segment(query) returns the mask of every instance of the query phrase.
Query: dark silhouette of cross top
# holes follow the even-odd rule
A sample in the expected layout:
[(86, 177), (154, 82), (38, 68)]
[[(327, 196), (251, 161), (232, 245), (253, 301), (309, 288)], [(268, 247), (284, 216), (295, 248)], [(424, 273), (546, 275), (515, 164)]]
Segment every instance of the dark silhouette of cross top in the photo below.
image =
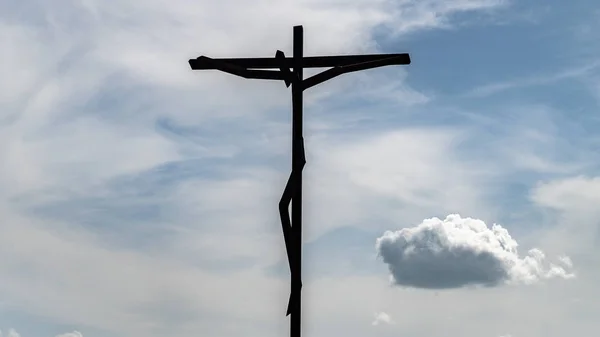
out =
[[(407, 65), (411, 62), (408, 54), (382, 54), (303, 57), (303, 26), (293, 26), (293, 58), (286, 58), (283, 52), (278, 50), (274, 58), (224, 58), (214, 59), (204, 56), (188, 60), (192, 70), (217, 70), (250, 79), (261, 79), (280, 80), (284, 81), (287, 87), (292, 86), (292, 170), (279, 203), (279, 210), (285, 243), (291, 275), (291, 291), (286, 316), (291, 314), (290, 323), (290, 337), (301, 337), (301, 286), (302, 224), (302, 171), (306, 162), (303, 137), (303, 91), (342, 74), (384, 66), (393, 65)], [(325, 68), (332, 68), (303, 80), (303, 68)], [(291, 201), (292, 216), (290, 224), (289, 207)]]

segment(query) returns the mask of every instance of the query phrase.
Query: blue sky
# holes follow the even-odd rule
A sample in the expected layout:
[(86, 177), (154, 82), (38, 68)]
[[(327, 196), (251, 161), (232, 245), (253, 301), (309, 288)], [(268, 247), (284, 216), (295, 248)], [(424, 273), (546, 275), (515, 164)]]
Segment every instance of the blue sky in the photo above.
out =
[(203, 55), (215, 57), (273, 56), (278, 48), (291, 56), (292, 26), (304, 25), (305, 55), (410, 52), (413, 64), (344, 75), (305, 92), (305, 135), (307, 154), (304, 193), (304, 333), (308, 336), (383, 336), (550, 337), (571, 334), (591, 337), (598, 328), (597, 290), (600, 201), (598, 110), (600, 102), (600, 61), (596, 33), (600, 11), (593, 1), (442, 0), (244, 1), (70, 0), (49, 2), (30, 0), (0, 5), (0, 62), (0, 157), (0, 331), (10, 337), (71, 337), (196, 335), (209, 336), (287, 336), (289, 278), (277, 207), (290, 167), (291, 91), (281, 83), (241, 79), (219, 72), (191, 72), (186, 60)]

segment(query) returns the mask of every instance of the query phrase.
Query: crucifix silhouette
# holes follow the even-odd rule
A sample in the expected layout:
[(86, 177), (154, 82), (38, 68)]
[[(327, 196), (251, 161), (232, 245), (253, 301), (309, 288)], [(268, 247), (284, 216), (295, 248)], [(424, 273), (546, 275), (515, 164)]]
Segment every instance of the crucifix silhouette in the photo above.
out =
[[(215, 59), (204, 56), (188, 60), (192, 70), (218, 70), (249, 79), (283, 80), (287, 87), (292, 86), (292, 170), (279, 203), (279, 210), (291, 276), (291, 291), (286, 316), (291, 315), (290, 322), (290, 337), (301, 337), (301, 287), (302, 223), (302, 171), (306, 163), (303, 136), (303, 91), (342, 74), (379, 67), (393, 65), (407, 65), (411, 63), (409, 54), (380, 54), (304, 57), (303, 52), (303, 26), (293, 26), (293, 58), (287, 58), (282, 51), (278, 50), (274, 58), (223, 58)], [(325, 68), (332, 67), (307, 79), (303, 79), (303, 68)], [(290, 222), (289, 207), (291, 201), (292, 215)]]

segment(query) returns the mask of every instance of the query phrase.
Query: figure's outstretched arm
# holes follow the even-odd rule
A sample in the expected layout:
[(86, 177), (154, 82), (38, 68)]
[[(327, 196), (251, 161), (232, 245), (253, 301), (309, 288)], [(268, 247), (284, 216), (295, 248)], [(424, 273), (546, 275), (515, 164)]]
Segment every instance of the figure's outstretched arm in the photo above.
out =
[(209, 67), (210, 69), (214, 69), (238, 76), (249, 79), (260, 79), (283, 80), (288, 80), (281, 71), (267, 70), (252, 70), (219, 60), (213, 59), (205, 56), (201, 56), (196, 59), (189, 60), (190, 65), (193, 69), (197, 67)]
[(404, 64), (407, 60), (407, 55), (399, 55), (397, 56), (387, 57), (376, 60), (341, 66), (337, 66), (325, 71), (303, 80), (302, 85), (303, 90), (307, 89), (321, 83), (340, 75), (351, 72), (359, 71), (373, 68), (397, 64)]

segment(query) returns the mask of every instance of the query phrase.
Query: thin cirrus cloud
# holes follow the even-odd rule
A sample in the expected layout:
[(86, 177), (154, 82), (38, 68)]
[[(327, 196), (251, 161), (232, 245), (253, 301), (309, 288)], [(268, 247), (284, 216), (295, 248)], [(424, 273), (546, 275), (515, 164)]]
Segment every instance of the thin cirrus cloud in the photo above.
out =
[(62, 334), (55, 337), (83, 337), (83, 334), (81, 332), (77, 331), (72, 331), (74, 332), (71, 332), (63, 334)]
[[(7, 337), (21, 337), (21, 336), (16, 330), (11, 328), (4, 335), (1, 330), (0, 333), (0, 337), (6, 336)], [(82, 333), (78, 331), (74, 331), (72, 332), (65, 333), (63, 334), (57, 335), (54, 337), (83, 337)]]
[(546, 262), (545, 254), (539, 249), (532, 249), (522, 258), (517, 250), (518, 244), (502, 226), (495, 224), (490, 228), (481, 220), (461, 217), (453, 213), (443, 220), (436, 218), (427, 219), (417, 226), (393, 232), (389, 230), (377, 239), (376, 248), (379, 255), (388, 266), (394, 283), (399, 286), (434, 289), (458, 288), (468, 286), (481, 286), (492, 287), (507, 284), (534, 284), (544, 279), (557, 278), (569, 279), (576, 276), (568, 271), (571, 263), (567, 256), (561, 258), (562, 266)]

